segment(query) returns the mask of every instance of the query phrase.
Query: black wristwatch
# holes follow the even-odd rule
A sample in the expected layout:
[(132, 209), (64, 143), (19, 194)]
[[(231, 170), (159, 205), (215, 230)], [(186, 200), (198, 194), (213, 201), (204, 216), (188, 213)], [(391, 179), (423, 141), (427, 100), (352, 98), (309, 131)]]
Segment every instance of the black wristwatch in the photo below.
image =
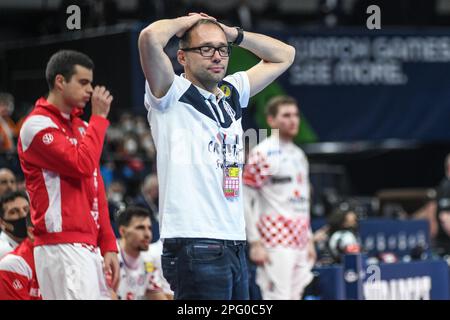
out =
[(244, 30), (240, 27), (236, 27), (236, 28), (238, 32), (238, 34), (236, 38), (233, 42), (233, 45), (240, 45), (240, 44), (242, 41), (244, 37)]

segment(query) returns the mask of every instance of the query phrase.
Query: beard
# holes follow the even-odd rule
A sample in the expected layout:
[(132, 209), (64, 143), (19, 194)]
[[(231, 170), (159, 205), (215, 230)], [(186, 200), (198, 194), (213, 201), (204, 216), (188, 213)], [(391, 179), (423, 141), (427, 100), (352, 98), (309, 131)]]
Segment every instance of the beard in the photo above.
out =
[(293, 139), (294, 138), (298, 135), (298, 129), (288, 129), (284, 130), (280, 130), (280, 136), (281, 136)]
[(226, 70), (226, 69), (219, 73), (214, 73), (206, 69), (195, 73), (194, 75), (200, 83), (204, 84), (206, 86), (216, 85), (222, 81), (225, 76)]
[(149, 244), (145, 245), (139, 245), (138, 249), (140, 250), (138, 251), (148, 251), (149, 247)]

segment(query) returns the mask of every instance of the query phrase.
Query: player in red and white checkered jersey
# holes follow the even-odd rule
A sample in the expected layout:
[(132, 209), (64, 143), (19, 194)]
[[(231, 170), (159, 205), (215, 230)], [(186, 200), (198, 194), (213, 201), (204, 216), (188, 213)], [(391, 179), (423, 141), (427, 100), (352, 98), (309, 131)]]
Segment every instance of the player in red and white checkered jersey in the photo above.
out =
[(262, 296), (264, 300), (279, 299), (300, 299), (304, 289), (313, 278), (311, 270), (316, 258), (310, 225), (310, 199), (309, 170), (308, 161), (303, 151), (292, 142), (298, 132), (300, 121), (297, 103), (293, 98), (281, 96), (270, 100), (267, 107), (267, 120), (272, 130), (272, 135), (263, 141), (251, 150), (247, 164), (244, 170), (244, 191), (247, 238), (250, 245), (250, 259), (258, 265), (256, 277), (256, 282), (260, 287)]

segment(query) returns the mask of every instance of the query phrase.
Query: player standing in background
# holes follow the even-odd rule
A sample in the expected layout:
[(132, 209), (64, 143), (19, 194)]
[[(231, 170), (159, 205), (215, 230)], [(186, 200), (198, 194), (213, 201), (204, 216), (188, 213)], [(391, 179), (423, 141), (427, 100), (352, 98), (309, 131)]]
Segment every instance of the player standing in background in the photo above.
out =
[[(43, 299), (110, 299), (109, 290), (106, 284), (105, 273), (112, 278), (111, 284), (114, 289), (117, 285), (119, 269), (116, 240), (110, 222), (104, 185), (100, 172), (99, 163), (106, 131), (109, 124), (107, 118), (113, 98), (105, 87), (92, 87), (94, 65), (91, 59), (83, 53), (64, 49), (51, 56), (46, 68), (46, 77), (49, 88), (48, 98), (41, 97), (22, 125), (18, 145), (18, 153), (25, 178), (31, 205), (30, 212), (34, 226), (35, 244), (34, 255), (37, 275)], [(88, 124), (80, 118), (86, 104), (90, 99), (92, 104), (92, 115)], [(98, 253), (98, 246), (104, 259)]]
[(247, 237), (250, 247), (250, 258), (257, 266), (256, 281), (260, 288), (264, 300), (290, 299), (297, 300), (301, 298), (304, 289), (313, 278), (311, 269), (315, 262), (316, 256), (310, 225), (310, 199), (309, 168), (308, 161), (303, 151), (292, 142), (298, 133), (300, 120), (297, 102), (291, 97), (280, 96), (271, 99), (267, 106), (267, 119), (269, 126), (273, 129), (278, 129), (278, 134), (273, 134), (250, 151), (248, 163), (244, 170), (244, 188), (245, 210), (247, 229)]
[(166, 297), (162, 290), (162, 285), (159, 270), (155, 269), (153, 264), (144, 260), (142, 253), (147, 251), (152, 238), (150, 215), (148, 211), (143, 208), (137, 207), (129, 207), (118, 213), (117, 222), (121, 238), (118, 242), (119, 250), (120, 276), (120, 284), (116, 293), (118, 298), (122, 300), (140, 300), (144, 299), (153, 300), (165, 300)]

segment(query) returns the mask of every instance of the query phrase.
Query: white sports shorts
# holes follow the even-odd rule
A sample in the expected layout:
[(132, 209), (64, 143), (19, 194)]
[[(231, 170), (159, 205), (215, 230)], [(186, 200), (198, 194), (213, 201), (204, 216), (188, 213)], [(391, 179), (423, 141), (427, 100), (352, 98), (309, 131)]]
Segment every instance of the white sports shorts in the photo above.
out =
[(263, 300), (299, 300), (301, 297), (305, 288), (313, 280), (313, 275), (311, 271), (313, 264), (307, 258), (308, 253), (306, 249), (302, 250), (279, 247), (267, 249), (270, 261), (262, 266), (257, 266), (256, 277), (256, 282), (260, 288), (261, 293)]
[(63, 244), (38, 246), (34, 248), (34, 254), (36, 273), (42, 296), (44, 300), (102, 300), (111, 299), (108, 287), (107, 288), (103, 267), (103, 259), (97, 249), (93, 249), (86, 245), (74, 243), (76, 244)]

